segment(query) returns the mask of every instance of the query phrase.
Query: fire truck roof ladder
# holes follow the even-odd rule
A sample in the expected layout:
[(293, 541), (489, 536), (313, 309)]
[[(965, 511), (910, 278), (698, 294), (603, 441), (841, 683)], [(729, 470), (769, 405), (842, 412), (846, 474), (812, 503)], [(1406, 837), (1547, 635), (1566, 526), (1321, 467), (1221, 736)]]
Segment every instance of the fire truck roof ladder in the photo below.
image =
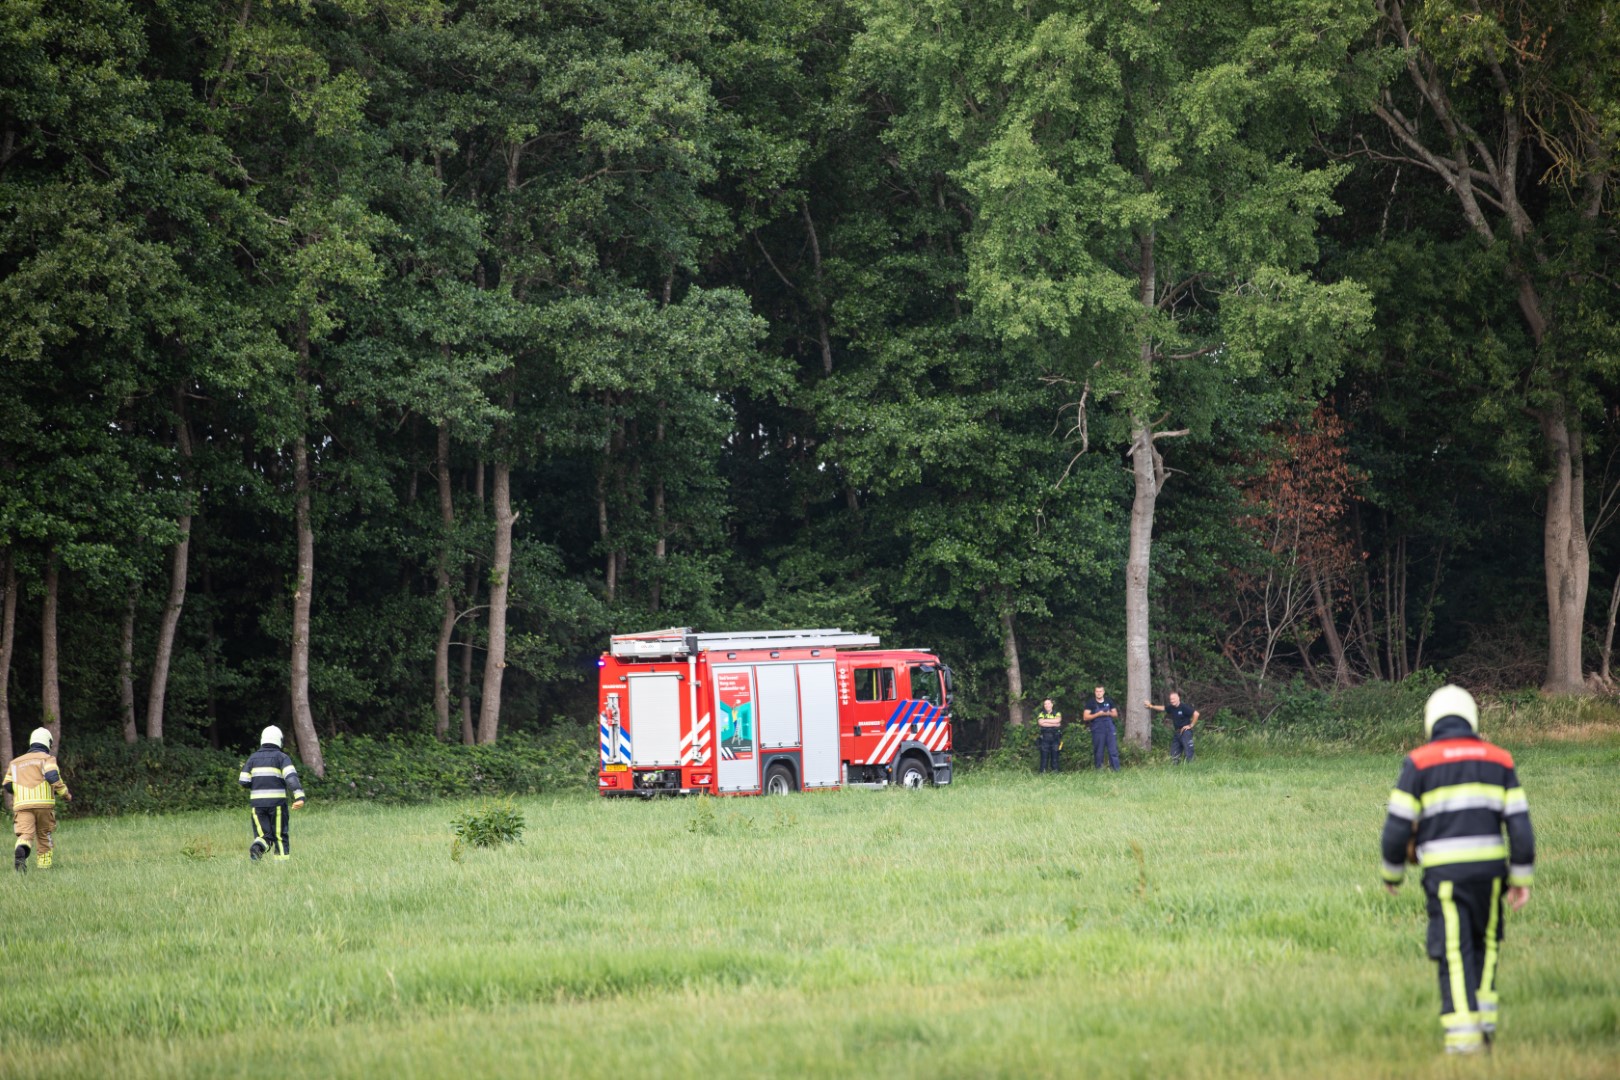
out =
[(611, 640), (611, 654), (616, 657), (645, 659), (686, 656), (693, 652), (773, 649), (842, 648), (880, 645), (880, 639), (875, 635), (846, 632), (836, 628), (822, 629), (740, 632), (695, 633), (688, 628), (672, 628), (641, 634), (614, 635)]

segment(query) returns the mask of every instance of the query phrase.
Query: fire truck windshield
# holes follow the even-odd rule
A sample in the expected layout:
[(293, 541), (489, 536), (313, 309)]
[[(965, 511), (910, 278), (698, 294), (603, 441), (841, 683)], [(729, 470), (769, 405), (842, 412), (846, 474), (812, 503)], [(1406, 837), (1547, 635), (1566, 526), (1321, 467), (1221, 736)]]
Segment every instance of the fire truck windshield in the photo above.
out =
[(944, 705), (939, 671), (932, 664), (927, 665), (914, 665), (910, 666), (911, 698), (923, 700), (937, 706)]

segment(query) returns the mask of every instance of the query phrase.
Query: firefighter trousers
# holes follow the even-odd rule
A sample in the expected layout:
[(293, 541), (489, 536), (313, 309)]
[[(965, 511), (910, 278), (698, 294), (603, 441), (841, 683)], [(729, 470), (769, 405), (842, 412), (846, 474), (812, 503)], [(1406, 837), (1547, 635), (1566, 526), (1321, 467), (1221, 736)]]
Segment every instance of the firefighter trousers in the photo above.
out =
[(1059, 771), (1059, 753), (1061, 741), (1061, 729), (1056, 727), (1042, 727), (1039, 734), (1040, 765), (1039, 772), (1054, 771)]
[(53, 807), (35, 807), (14, 811), (14, 832), (17, 838), (16, 847), (26, 846), (42, 855), (47, 854), (54, 849), (53, 839), (56, 819)]
[(273, 853), (278, 858), (287, 858), (290, 854), (289, 825), (289, 809), (286, 799), (273, 802), (252, 804), (251, 812), (255, 837), (250, 847), (250, 856), (256, 858), (268, 851)]
[(1498, 877), (1469, 881), (1436, 880), (1426, 875), (1424, 881), (1428, 913), (1427, 952), (1438, 964), (1441, 1020), (1447, 1052), (1465, 1052), (1480, 1049), (1486, 1036), (1494, 1034), (1497, 1018), (1496, 973), (1503, 928), (1504, 878)]

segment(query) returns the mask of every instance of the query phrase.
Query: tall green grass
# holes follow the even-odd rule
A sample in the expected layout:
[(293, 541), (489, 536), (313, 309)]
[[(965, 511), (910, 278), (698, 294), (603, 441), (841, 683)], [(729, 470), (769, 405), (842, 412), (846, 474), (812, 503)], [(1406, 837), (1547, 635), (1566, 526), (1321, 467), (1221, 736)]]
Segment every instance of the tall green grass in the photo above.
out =
[[(516, 801), (527, 825), (523, 844), (452, 853), (451, 821), (467, 806), (313, 806), (294, 815), (292, 861), (247, 863), (248, 811), (66, 821), (57, 869), (0, 880), (6, 978), (0, 984), (1, 1074), (20, 1076), (340, 1076), (764, 1074), (970, 1076), (1457, 1076), (1440, 1057), (1433, 967), (1423, 954), (1421, 889), (1390, 899), (1377, 884), (1377, 837), (1397, 754), (1264, 755), (1246, 739), (1204, 739), (1196, 766), (1037, 776), (981, 770), (949, 790), (851, 791), (771, 799), (604, 802), (586, 795)], [(1543, 851), (1533, 904), (1509, 924), (1503, 966), (1503, 1039), (1493, 1067), (1504, 1077), (1620, 1075), (1620, 800), (1614, 783), (1620, 740), (1602, 731), (1578, 743), (1545, 739), (1516, 748)]]

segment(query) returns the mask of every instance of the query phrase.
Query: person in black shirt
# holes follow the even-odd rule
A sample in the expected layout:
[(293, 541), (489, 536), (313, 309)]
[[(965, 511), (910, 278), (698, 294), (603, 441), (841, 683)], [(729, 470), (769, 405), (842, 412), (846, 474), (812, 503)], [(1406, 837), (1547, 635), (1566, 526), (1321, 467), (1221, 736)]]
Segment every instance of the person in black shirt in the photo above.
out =
[(1040, 772), (1059, 771), (1059, 752), (1061, 748), (1062, 713), (1055, 711), (1052, 699), (1043, 700), (1041, 712), (1037, 714), (1036, 719), (1039, 728)]
[(1145, 700), (1144, 705), (1152, 711), (1163, 712), (1172, 729), (1171, 759), (1174, 764), (1191, 763), (1194, 756), (1194, 746), (1192, 730), (1200, 716), (1198, 711), (1182, 703), (1179, 693), (1171, 692), (1168, 698), (1168, 705), (1160, 706)]
[(1119, 771), (1120, 767), (1116, 726), (1118, 711), (1116, 706), (1105, 694), (1105, 688), (1100, 685), (1094, 688), (1094, 700), (1087, 704), (1082, 717), (1090, 731), (1093, 751), (1094, 769), (1103, 769), (1105, 754), (1113, 771)]

